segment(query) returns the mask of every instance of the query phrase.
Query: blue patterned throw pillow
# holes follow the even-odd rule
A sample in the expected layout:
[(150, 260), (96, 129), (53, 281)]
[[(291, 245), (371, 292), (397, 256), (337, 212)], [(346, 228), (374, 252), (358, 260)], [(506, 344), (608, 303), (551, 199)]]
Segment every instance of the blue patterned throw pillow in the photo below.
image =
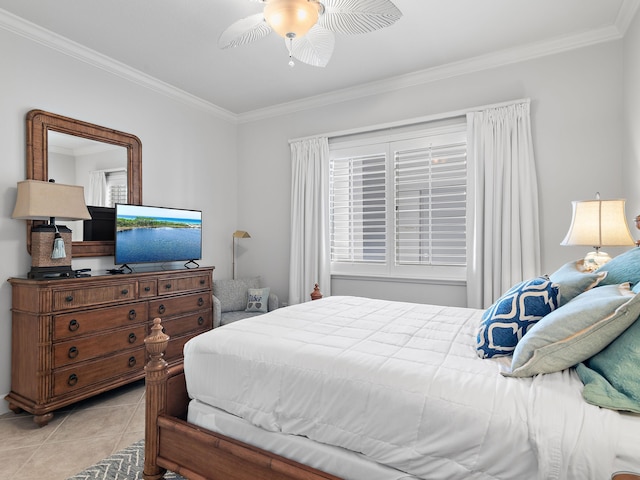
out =
[(483, 358), (511, 355), (519, 341), (535, 323), (558, 307), (559, 297), (558, 286), (545, 276), (541, 276), (515, 285), (502, 296), (490, 307), (485, 311), (477, 334), (476, 345), (477, 354)]

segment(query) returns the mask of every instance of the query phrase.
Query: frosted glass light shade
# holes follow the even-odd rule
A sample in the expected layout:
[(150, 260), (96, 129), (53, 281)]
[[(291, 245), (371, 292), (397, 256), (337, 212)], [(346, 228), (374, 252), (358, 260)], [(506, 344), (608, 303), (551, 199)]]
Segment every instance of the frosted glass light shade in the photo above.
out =
[(267, 22), (276, 33), (285, 38), (304, 36), (318, 21), (319, 13), (319, 6), (316, 1), (304, 0), (268, 0), (264, 10), (264, 17)]
[(586, 201), (572, 201), (573, 211), (572, 221), (569, 230), (561, 244), (566, 245), (583, 245), (598, 248), (605, 246), (627, 246), (634, 245), (625, 216), (625, 200), (590, 200)]

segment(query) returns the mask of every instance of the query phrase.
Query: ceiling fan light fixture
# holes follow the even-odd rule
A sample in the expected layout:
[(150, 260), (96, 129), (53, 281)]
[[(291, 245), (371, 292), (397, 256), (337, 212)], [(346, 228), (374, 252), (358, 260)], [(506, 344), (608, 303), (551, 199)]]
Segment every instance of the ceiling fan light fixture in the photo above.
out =
[(264, 17), (267, 22), (276, 33), (284, 38), (294, 38), (303, 36), (317, 23), (319, 16), (320, 4), (313, 0), (268, 0), (264, 10)]

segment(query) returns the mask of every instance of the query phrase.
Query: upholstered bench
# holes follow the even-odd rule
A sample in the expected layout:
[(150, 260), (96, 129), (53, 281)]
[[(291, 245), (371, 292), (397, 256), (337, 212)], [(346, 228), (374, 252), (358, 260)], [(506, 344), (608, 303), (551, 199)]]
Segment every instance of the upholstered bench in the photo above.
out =
[[(271, 293), (269, 289), (260, 285), (260, 277), (245, 278), (230, 280), (214, 280), (213, 285), (213, 324), (214, 328), (239, 320), (262, 314), (278, 308), (279, 304), (278, 298), (275, 294)], [(261, 294), (268, 298), (268, 302), (261, 302)], [(251, 304), (249, 301), (249, 292), (251, 288), (253, 295)], [(263, 292), (256, 292), (259, 288)]]

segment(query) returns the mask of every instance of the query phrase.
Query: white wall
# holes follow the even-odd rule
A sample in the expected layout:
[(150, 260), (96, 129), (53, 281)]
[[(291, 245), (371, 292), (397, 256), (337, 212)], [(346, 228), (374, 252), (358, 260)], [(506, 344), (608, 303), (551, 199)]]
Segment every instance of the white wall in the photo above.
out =
[[(31, 259), (26, 250), (26, 222), (10, 218), (15, 202), (17, 182), (26, 179), (25, 154), (25, 115), (29, 110), (37, 108), (134, 134), (141, 138), (143, 163), (143, 200), (146, 204), (203, 209), (204, 247), (202, 265), (214, 265), (229, 277), (231, 269), (230, 234), (236, 227), (236, 143), (236, 126), (206, 110), (178, 101), (11, 33), (0, 29), (0, 57), (3, 63), (0, 78), (0, 154), (3, 174), (0, 178), (1, 205), (0, 224), (0, 261), (2, 277), (0, 284), (0, 397), (10, 391), (11, 339), (11, 289), (6, 278), (25, 275), (29, 271)], [(73, 260), (73, 268), (93, 268), (95, 272), (113, 267), (113, 257)], [(6, 402), (0, 400), (0, 414), (7, 410)]]
[[(625, 194), (627, 199), (627, 211), (633, 216), (640, 214), (640, 82), (640, 15), (636, 15), (624, 39), (624, 54), (623, 117), (624, 146), (623, 155), (623, 178)], [(630, 226), (632, 234), (635, 238), (640, 238), (640, 234), (632, 222)]]
[[(132, 133), (140, 137), (143, 147), (143, 203), (204, 210), (204, 265), (215, 265), (217, 278), (231, 278), (231, 233), (238, 228), (249, 231), (252, 238), (238, 242), (238, 275), (260, 274), (283, 301), (287, 301), (289, 262), (290, 186), (291, 177), (288, 139), (424, 116), (527, 97), (532, 99), (532, 121), (540, 187), (543, 272), (547, 272), (586, 253), (583, 248), (559, 246), (570, 221), (570, 200), (592, 198), (597, 190), (606, 198), (622, 196), (626, 190), (633, 206), (630, 218), (639, 213), (640, 201), (633, 181), (623, 182), (623, 175), (638, 177), (640, 98), (636, 91), (640, 74), (637, 19), (628, 39), (609, 43), (368, 97), (235, 126), (210, 111), (169, 97), (11, 33), (0, 29), (0, 56), (3, 60), (3, 73), (0, 77), (0, 141), (2, 156), (0, 235), (0, 257), (4, 278), (26, 274), (30, 267), (24, 222), (10, 219), (18, 181), (25, 179), (25, 115), (30, 109), (37, 108)], [(340, 281), (333, 284), (334, 294), (350, 293), (433, 303), (464, 304), (464, 287)], [(11, 293), (9, 284), (3, 280), (0, 284), (0, 395), (10, 390)], [(113, 266), (113, 257), (73, 260), (74, 268), (88, 267), (98, 271)], [(623, 172), (623, 111), (634, 126), (624, 149), (625, 168)], [(632, 104), (623, 109), (622, 85)], [(7, 406), (0, 402), (0, 414)]]
[[(527, 97), (532, 100), (532, 125), (540, 195), (543, 273), (550, 273), (563, 263), (584, 256), (585, 248), (560, 246), (571, 219), (571, 200), (594, 198), (599, 191), (604, 199), (623, 196), (621, 163), (622, 153), (622, 41), (615, 41), (573, 51), (363, 98), (240, 125), (238, 147), (239, 187), (238, 206), (239, 224), (251, 232), (253, 240), (237, 270), (242, 274), (263, 273), (271, 287), (285, 301), (288, 291), (290, 172), (289, 139), (386, 123)], [(379, 283), (341, 280), (332, 282), (332, 294), (360, 294), (438, 304), (466, 305), (465, 287), (446, 287), (398, 282)], [(609, 254), (616, 254), (622, 250), (611, 248)]]

